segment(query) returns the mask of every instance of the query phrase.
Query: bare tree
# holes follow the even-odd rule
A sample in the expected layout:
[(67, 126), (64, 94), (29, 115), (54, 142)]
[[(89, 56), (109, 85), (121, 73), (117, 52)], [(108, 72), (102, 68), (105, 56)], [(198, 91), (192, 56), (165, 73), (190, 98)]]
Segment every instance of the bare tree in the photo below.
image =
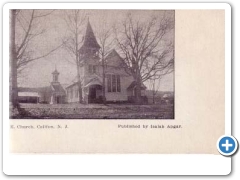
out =
[(106, 85), (106, 81), (105, 83), (106, 77), (107, 60), (106, 58), (108, 54), (109, 54), (112, 49), (113, 41), (112, 34), (112, 30), (111, 28), (107, 28), (103, 25), (107, 23), (105, 22), (103, 22), (102, 25), (104, 27), (100, 28), (100, 29), (98, 33), (97, 32), (97, 37), (99, 41), (100, 48), (99, 53), (100, 59), (101, 57), (102, 74), (102, 78), (103, 80), (102, 85), (102, 89), (103, 103), (106, 104)]
[(127, 18), (122, 24), (119, 31), (116, 27), (115, 29), (116, 41), (119, 48), (123, 57), (123, 65), (129, 74), (132, 75), (136, 83), (136, 90), (135, 94), (136, 98), (136, 103), (140, 103), (141, 99), (141, 87), (144, 82), (151, 78), (156, 78), (162, 74), (164, 74), (169, 68), (173, 67), (173, 45), (171, 42), (166, 43), (165, 40), (166, 35), (172, 30), (174, 26), (173, 19), (165, 15), (160, 19), (152, 17), (146, 21), (142, 21), (138, 19), (133, 19), (132, 15), (128, 14)]
[(86, 14), (84, 11), (80, 10), (68, 10), (64, 11), (64, 19), (67, 25), (68, 29), (68, 33), (67, 37), (64, 38), (64, 46), (65, 48), (69, 53), (73, 59), (77, 69), (77, 78), (79, 94), (79, 103), (82, 103), (83, 99), (82, 94), (82, 82), (80, 72), (81, 59), (79, 55), (79, 50), (80, 46), (83, 41), (82, 33), (83, 27), (83, 25), (86, 19)]
[(11, 70), (11, 77), (10, 75), (11, 81), (11, 101), (13, 106), (16, 107), (18, 102), (18, 98), (17, 81), (17, 55), (16, 51), (15, 36), (16, 17), (18, 12), (17, 10), (11, 10), (10, 19), (11, 17), (10, 27), (11, 31), (10, 36), (10, 60), (11, 66), (10, 64)]
[[(150, 84), (150, 88), (152, 92), (153, 102), (153, 104), (155, 104), (155, 100), (156, 96), (160, 89), (161, 79), (166, 75), (172, 73), (174, 69), (173, 64), (174, 66), (173, 59), (170, 59), (169, 63), (168, 61), (168, 66), (162, 70), (159, 71), (158, 69), (152, 70), (150, 77), (148, 80)], [(147, 67), (150, 68), (152, 67), (150, 66)], [(147, 70), (149, 71), (151, 69)]]
[(152, 103), (155, 104), (155, 99), (160, 87), (160, 82), (161, 78), (157, 79), (157, 81), (156, 81), (155, 77), (154, 79), (149, 79), (150, 83), (150, 87), (152, 92)]
[(42, 35), (45, 31), (44, 29), (39, 27), (39, 19), (43, 18), (51, 14), (54, 10), (47, 11), (39, 10), (38, 11), (34, 10), (11, 10), (10, 17), (10, 26), (11, 30), (10, 33), (10, 47), (11, 77), (10, 75), (11, 83), (11, 100), (14, 107), (16, 107), (18, 103), (18, 76), (30, 62), (43, 58), (49, 55), (59, 48), (61, 45), (45, 53), (41, 52), (40, 55), (36, 56), (36, 52), (31, 43), (35, 37)]

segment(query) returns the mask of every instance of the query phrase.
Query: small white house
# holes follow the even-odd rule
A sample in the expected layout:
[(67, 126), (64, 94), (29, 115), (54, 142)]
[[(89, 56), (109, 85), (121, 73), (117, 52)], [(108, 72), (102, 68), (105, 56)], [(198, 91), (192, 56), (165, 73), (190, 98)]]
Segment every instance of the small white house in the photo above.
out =
[(38, 103), (39, 101), (40, 96), (38, 92), (18, 92), (18, 96), (19, 102), (26, 103)]

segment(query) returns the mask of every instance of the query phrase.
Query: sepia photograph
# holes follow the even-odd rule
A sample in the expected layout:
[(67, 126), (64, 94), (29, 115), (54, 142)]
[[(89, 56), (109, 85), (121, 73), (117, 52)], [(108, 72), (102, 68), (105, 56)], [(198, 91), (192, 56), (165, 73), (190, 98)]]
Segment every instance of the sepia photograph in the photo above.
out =
[[(43, 171), (63, 174), (67, 170), (72, 171), (68, 174), (88, 174), (106, 174), (109, 170), (119, 172), (125, 170), (130, 174), (143, 173), (148, 170), (178, 172), (195, 171), (212, 170), (215, 161), (217, 165), (224, 163), (214, 159), (219, 156), (218, 145), (219, 137), (230, 133), (231, 109), (231, 40), (231, 8), (228, 4), (194, 3), (185, 4), (175, 3), (81, 3), (9, 3), (3, 6), (3, 110), (4, 160), (9, 172), (16, 169), (16, 174), (27, 172), (39, 174)], [(210, 161), (206, 166), (193, 168), (192, 164), (198, 165)], [(182, 162), (186, 162), (186, 166), (182, 166)]]
[(174, 70), (175, 10), (92, 10), (70, 9), (66, 10), (12, 9), (10, 13), (10, 107), (10, 119), (169, 119), (174, 119)]

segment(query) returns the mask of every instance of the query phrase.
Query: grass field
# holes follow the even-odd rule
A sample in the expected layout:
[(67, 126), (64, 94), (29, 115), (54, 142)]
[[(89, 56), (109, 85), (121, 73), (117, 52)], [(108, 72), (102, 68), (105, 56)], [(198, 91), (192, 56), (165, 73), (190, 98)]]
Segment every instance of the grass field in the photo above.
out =
[(20, 108), (16, 109), (10, 108), (10, 114), (12, 119), (174, 119), (174, 109), (173, 105), (143, 105), (121, 104), (109, 104), (105, 105), (101, 104), (90, 104), (86, 105), (80, 104), (56, 104), (52, 105), (48, 104), (20, 104)]

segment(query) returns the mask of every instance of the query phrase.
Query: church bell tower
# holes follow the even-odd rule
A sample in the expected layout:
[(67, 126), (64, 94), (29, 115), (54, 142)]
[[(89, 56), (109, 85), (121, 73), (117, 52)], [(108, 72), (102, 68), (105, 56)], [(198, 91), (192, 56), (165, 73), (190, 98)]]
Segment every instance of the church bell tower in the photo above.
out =
[(98, 56), (99, 48), (100, 50), (100, 45), (98, 44), (92, 28), (90, 23), (88, 19), (88, 22), (85, 35), (84, 38), (84, 42), (82, 46), (79, 51), (80, 55), (80, 57), (87, 57), (87, 58), (91, 57)]
[(59, 73), (56, 68), (55, 71), (52, 72), (52, 78), (53, 76), (52, 84), (59, 84), (58, 78), (59, 74)]

